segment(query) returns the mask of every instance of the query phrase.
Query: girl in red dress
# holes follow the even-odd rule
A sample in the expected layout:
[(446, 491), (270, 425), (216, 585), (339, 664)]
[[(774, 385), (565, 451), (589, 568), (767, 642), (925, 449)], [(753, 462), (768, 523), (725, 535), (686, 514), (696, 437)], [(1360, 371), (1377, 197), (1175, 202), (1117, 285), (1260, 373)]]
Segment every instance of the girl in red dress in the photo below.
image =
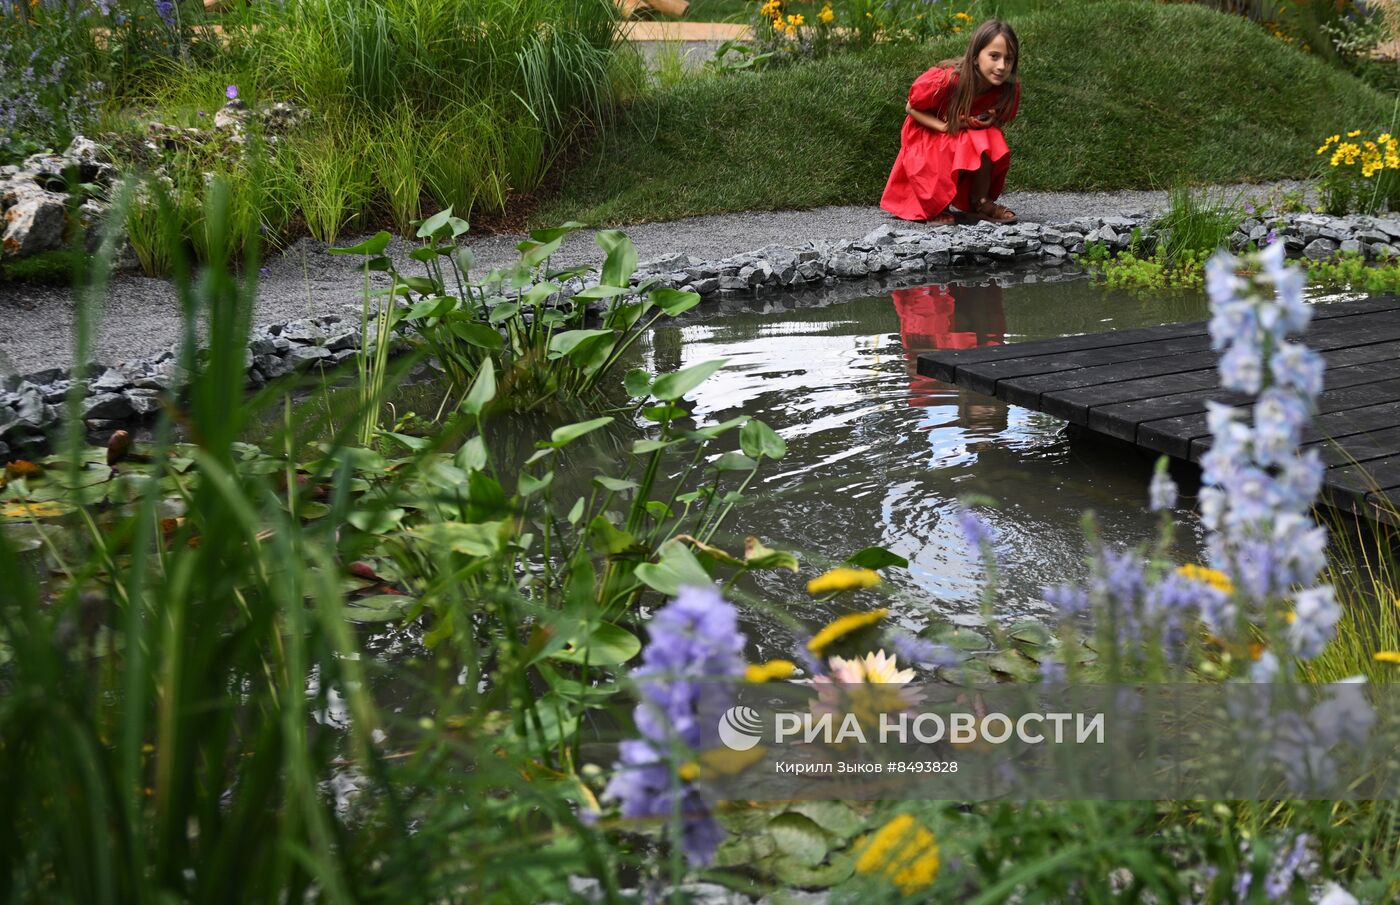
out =
[(945, 60), (921, 75), (911, 86), (899, 151), (881, 201), (881, 207), (902, 219), (944, 225), (955, 222), (951, 206), (976, 218), (998, 223), (1015, 223), (1016, 214), (995, 202), (1003, 189), (1011, 155), (1001, 128), (1015, 117), (1019, 103), (1019, 84), (1016, 76), (1019, 57), (1017, 35), (1007, 23), (994, 19), (983, 23), (974, 33), (962, 60)]

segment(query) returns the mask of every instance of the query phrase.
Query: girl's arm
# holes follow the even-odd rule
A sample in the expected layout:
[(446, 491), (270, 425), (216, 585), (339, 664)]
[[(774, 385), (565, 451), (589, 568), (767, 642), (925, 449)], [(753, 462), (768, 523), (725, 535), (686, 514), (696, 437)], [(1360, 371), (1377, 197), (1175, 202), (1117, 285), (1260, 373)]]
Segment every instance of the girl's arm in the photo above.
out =
[(924, 127), (936, 132), (947, 132), (948, 125), (945, 121), (925, 112), (915, 109), (911, 103), (906, 103), (906, 114), (913, 118), (919, 124)]
[[(912, 117), (919, 124), (936, 132), (948, 132), (948, 126), (947, 122), (928, 113), (915, 109), (911, 103), (906, 103), (906, 114)], [(983, 117), (964, 117), (963, 128), (968, 129), (976, 129), (987, 128), (997, 124), (991, 114), (984, 114)]]

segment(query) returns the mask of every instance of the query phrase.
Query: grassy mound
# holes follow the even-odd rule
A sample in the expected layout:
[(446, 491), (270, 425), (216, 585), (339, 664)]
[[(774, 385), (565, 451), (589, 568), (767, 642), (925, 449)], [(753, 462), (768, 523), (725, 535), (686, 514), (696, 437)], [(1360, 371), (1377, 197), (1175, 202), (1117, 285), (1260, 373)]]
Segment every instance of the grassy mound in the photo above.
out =
[[(1008, 189), (1073, 190), (1162, 187), (1175, 183), (1248, 182), (1308, 176), (1318, 143), (1333, 132), (1391, 124), (1395, 100), (1274, 38), (1248, 21), (1199, 6), (1109, 2), (1065, 7), (1012, 18), (1022, 41), (1023, 106), (1006, 134), (1014, 154)], [(566, 176), (561, 194), (535, 213), (540, 223), (568, 219), (624, 223), (734, 210), (792, 208), (841, 203), (876, 204), (896, 153), (908, 84), (927, 67), (964, 49), (961, 37), (923, 47), (890, 47), (757, 73), (697, 78), (636, 105), (603, 136), (592, 156)]]

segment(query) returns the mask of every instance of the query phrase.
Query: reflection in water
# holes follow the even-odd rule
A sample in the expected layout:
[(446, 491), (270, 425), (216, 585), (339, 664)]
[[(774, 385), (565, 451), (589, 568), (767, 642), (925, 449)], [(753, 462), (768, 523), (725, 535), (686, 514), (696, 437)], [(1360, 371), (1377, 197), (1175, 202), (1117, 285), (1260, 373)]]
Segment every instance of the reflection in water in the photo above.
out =
[[(1081, 511), (1096, 509), (1104, 535), (1123, 544), (1150, 538), (1154, 522), (1143, 506), (1152, 460), (1068, 442), (1061, 421), (917, 375), (917, 355), (933, 349), (964, 348), (1202, 318), (1206, 307), (1201, 294), (1163, 293), (1149, 298), (1113, 293), (1080, 282), (1001, 286), (983, 281), (981, 285), (953, 283), (898, 290), (882, 296), (799, 305), (770, 297), (744, 304), (732, 299), (655, 330), (643, 366), (685, 366), (726, 357), (727, 366), (692, 394), (697, 422), (714, 423), (746, 413), (768, 422), (788, 441), (788, 457), (764, 469), (745, 503), (731, 516), (729, 545), (740, 546), (745, 533), (802, 553), (809, 572), (875, 543), (909, 558), (910, 569), (890, 572), (890, 582), (905, 600), (897, 605), (901, 623), (919, 629), (936, 613), (946, 618), (975, 614), (986, 577), (961, 536), (954, 515), (960, 498), (981, 493), (1002, 502), (989, 517), (1001, 535), (997, 550), (1002, 569), (1001, 609), (1011, 615), (1041, 611), (1040, 587), (1084, 573)], [(761, 589), (770, 600), (793, 600), (794, 613), (812, 624), (831, 614), (807, 602), (790, 576), (763, 576)]]

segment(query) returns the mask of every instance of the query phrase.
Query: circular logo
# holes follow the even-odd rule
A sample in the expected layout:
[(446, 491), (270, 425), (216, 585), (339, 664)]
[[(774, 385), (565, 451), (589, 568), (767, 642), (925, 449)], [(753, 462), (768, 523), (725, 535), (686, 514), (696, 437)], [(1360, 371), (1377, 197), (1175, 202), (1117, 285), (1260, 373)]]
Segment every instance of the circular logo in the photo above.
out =
[(718, 731), (721, 740), (728, 748), (738, 751), (746, 751), (757, 745), (761, 738), (762, 722), (758, 713), (750, 707), (740, 705), (732, 707), (724, 713), (719, 722)]

